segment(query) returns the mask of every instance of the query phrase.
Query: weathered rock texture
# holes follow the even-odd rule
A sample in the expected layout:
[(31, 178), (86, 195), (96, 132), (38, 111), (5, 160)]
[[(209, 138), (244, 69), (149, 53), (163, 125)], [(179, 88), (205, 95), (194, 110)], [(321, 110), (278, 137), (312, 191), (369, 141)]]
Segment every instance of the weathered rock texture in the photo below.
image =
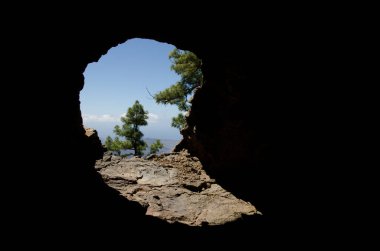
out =
[(257, 213), (256, 208), (249, 203), (243, 201), (238, 199), (219, 185), (205, 173), (199, 160), (183, 151), (183, 152), (163, 155), (151, 158), (147, 160), (140, 158), (134, 158), (128, 159), (109, 155), (105, 155), (102, 160), (97, 161), (96, 168), (100, 173), (108, 185), (117, 190), (124, 196), (130, 200), (135, 201), (148, 208), (146, 214), (163, 219), (171, 223), (178, 222), (193, 226), (212, 225), (220, 225), (240, 219), (242, 215), (253, 215)]

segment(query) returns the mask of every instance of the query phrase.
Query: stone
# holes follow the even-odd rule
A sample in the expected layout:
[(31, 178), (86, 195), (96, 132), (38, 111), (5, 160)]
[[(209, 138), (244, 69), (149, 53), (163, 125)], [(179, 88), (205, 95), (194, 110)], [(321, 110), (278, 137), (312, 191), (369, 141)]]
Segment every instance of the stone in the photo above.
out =
[(92, 157), (95, 159), (99, 159), (103, 157), (103, 153), (105, 152), (105, 148), (103, 147), (99, 138), (96, 130), (92, 128), (84, 128), (85, 130), (85, 134), (86, 138), (87, 146), (89, 149), (85, 149), (90, 151), (87, 152), (90, 152)]
[(123, 196), (129, 200), (137, 202), (147, 208), (146, 214), (165, 220), (170, 223), (178, 222), (184, 224), (192, 226), (215, 225), (222, 225), (226, 223), (235, 221), (245, 215), (254, 215), (259, 213), (255, 207), (249, 203), (239, 199), (229, 192), (224, 189), (206, 174), (201, 164), (197, 158), (191, 157), (185, 150), (178, 153), (156, 155), (150, 160), (139, 158), (116, 158), (112, 157), (111, 164), (107, 161), (101, 160), (97, 162), (96, 168), (100, 173), (107, 184), (118, 191)]

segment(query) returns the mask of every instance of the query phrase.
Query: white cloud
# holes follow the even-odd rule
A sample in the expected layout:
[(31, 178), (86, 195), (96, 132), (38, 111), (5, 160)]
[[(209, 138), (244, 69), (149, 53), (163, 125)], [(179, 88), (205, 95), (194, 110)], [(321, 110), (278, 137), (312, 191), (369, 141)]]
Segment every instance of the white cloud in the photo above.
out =
[[(126, 113), (123, 113), (118, 117), (108, 114), (97, 115), (89, 114), (84, 114), (83, 117), (83, 121), (86, 122), (120, 122), (120, 119), (121, 117), (126, 115)], [(156, 114), (152, 113), (148, 113), (148, 123), (157, 123), (159, 119), (159, 116)]]
[(148, 123), (154, 123), (158, 122), (159, 118), (159, 116), (155, 114), (151, 113), (148, 113)]
[(86, 122), (117, 122), (121, 119), (119, 118), (109, 114), (97, 115), (84, 114), (83, 117), (83, 121)]

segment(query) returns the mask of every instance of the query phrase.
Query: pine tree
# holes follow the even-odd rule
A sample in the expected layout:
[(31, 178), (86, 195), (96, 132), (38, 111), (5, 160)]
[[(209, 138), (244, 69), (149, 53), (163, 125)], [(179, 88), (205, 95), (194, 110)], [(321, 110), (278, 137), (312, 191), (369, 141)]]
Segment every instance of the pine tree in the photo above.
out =
[[(143, 134), (138, 127), (147, 125), (148, 111), (145, 111), (143, 106), (138, 102), (140, 101), (135, 101), (134, 105), (128, 109), (127, 114), (120, 119), (123, 122), (123, 126), (116, 125), (114, 128), (114, 132), (118, 137), (113, 140), (108, 136), (106, 140), (105, 144), (108, 149), (109, 150), (118, 152), (120, 155), (120, 150), (134, 150), (134, 156), (141, 156), (146, 148), (146, 143), (142, 140)], [(119, 137), (123, 137), (126, 139), (124, 141), (120, 140)]]
[[(176, 48), (168, 55), (172, 62), (171, 70), (173, 70), (182, 78), (177, 83), (162, 91), (154, 95), (154, 98), (157, 103), (166, 104), (177, 105), (179, 110), (183, 112), (189, 111), (190, 107), (189, 100), (188, 96), (192, 95), (195, 89), (203, 84), (203, 75), (201, 70), (202, 62), (195, 54), (189, 51), (184, 51)], [(181, 130), (186, 126), (186, 120), (184, 115), (181, 113), (176, 117), (172, 118), (172, 126)]]

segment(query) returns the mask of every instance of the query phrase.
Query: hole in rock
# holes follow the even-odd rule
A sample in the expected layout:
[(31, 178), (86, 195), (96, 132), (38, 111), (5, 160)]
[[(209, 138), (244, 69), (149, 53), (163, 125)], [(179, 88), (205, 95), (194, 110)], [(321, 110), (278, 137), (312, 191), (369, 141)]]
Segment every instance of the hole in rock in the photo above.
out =
[[(180, 80), (178, 75), (170, 69), (172, 63), (168, 55), (176, 48), (172, 45), (144, 39), (133, 39), (111, 49), (96, 63), (89, 64), (84, 74), (85, 78), (85, 86), (81, 93), (81, 110), (85, 127), (96, 129), (100, 139), (104, 145), (108, 136), (114, 141), (118, 138), (112, 149), (115, 154), (134, 155), (136, 148), (138, 155), (147, 156), (150, 152), (150, 146), (159, 139), (163, 147), (158, 149), (158, 153), (170, 152), (179, 141), (181, 137), (179, 129), (171, 126), (173, 118), (182, 117), (185, 111), (179, 109), (174, 100), (172, 105), (163, 103), (161, 99), (156, 101), (155, 96)], [(123, 117), (132, 123), (126, 124), (120, 120)], [(119, 134), (115, 134), (115, 125), (119, 126)], [(187, 111), (190, 104), (186, 101), (186, 109)], [(173, 98), (176, 93), (171, 92), (172, 97), (166, 98)], [(128, 109), (132, 109), (128, 118)], [(140, 105), (135, 105), (137, 100)], [(125, 143), (127, 140), (130, 144)]]
[[(95, 129), (102, 143), (108, 150), (96, 163), (95, 168), (103, 177), (107, 185), (119, 191), (122, 196), (147, 208), (146, 214), (162, 219), (170, 223), (178, 222), (192, 226), (220, 225), (240, 219), (244, 215), (255, 215), (259, 213), (254, 206), (237, 198), (232, 194), (225, 190), (206, 174), (200, 161), (196, 156), (192, 156), (185, 150), (178, 152), (171, 152), (181, 138), (180, 130), (186, 127), (186, 117), (191, 111), (191, 100), (194, 94), (203, 85), (202, 62), (194, 53), (178, 49), (172, 45), (144, 39), (132, 39), (111, 49), (96, 63), (89, 64), (84, 72), (85, 86), (81, 94), (81, 109), (84, 127)], [(87, 128), (86, 135), (96, 135), (93, 130)]]

